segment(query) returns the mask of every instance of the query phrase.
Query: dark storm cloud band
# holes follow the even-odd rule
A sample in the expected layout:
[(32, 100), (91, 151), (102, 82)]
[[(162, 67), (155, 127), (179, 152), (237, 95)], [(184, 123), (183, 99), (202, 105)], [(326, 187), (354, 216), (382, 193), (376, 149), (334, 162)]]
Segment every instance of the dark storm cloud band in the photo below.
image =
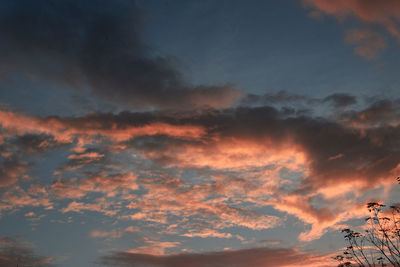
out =
[(161, 256), (123, 252), (116, 253), (112, 255), (103, 257), (101, 261), (104, 265), (119, 266), (141, 266), (143, 265), (155, 267), (177, 267), (190, 266), (194, 267), (209, 266), (221, 267), (226, 266), (234, 266), (241, 267), (258, 266), (262, 267), (273, 266), (329, 266), (328, 260), (322, 256), (309, 254), (304, 253), (293, 249), (277, 248), (255, 248), (253, 249), (245, 249), (241, 250), (220, 252), (197, 254), (180, 254)]
[(88, 87), (94, 95), (109, 101), (121, 104), (128, 108), (180, 108), (184, 109), (203, 106), (226, 107), (235, 102), (240, 95), (239, 91), (229, 86), (191, 86), (183, 80), (180, 72), (167, 57), (154, 56), (143, 40), (143, 30), (142, 15), (134, 1), (125, 0), (109, 1), (97, 0), (80, 2), (72, 0), (62, 1), (43, 0), (37, 1), (20, 0), (22, 1), (3, 1), (0, 6), (0, 33), (2, 37), (0, 43), (0, 71), (3, 77), (11, 77), (16, 74), (23, 74), (31, 78), (53, 83), (65, 87), (83, 90)]

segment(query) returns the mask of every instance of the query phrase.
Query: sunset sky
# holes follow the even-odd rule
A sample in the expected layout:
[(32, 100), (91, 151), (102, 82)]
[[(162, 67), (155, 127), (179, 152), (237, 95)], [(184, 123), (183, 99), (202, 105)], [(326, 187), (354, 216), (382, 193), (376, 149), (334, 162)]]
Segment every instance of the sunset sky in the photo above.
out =
[(346, 245), (340, 230), (344, 228), (362, 226), (367, 213), (365, 202), (400, 203), (400, 189), (395, 178), (400, 175), (400, 0), (270, 0), (266, 1), (222, 0), (89, 0), (2, 0), (0, 4), (0, 266), (99, 266), (202, 267), (335, 266), (331, 258)]

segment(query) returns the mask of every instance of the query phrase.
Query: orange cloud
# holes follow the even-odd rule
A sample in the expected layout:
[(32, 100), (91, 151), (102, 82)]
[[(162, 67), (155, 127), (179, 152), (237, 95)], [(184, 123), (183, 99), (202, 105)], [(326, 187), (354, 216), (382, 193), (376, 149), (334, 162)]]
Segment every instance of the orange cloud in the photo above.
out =
[(3, 193), (0, 200), (0, 212), (8, 210), (15, 210), (19, 208), (26, 207), (42, 207), (48, 210), (53, 208), (53, 204), (47, 194), (36, 195), (32, 195), (28, 193), (18, 186), (14, 186), (13, 188)]
[(125, 228), (114, 229), (109, 231), (97, 229), (92, 231), (90, 234), (90, 237), (95, 238), (101, 238), (114, 239), (118, 239), (124, 236), (125, 234), (130, 233), (138, 232), (141, 230), (137, 227), (131, 226), (129, 226)]
[(375, 32), (368, 30), (364, 30), (355, 29), (347, 31), (345, 41), (356, 46), (354, 49), (354, 53), (367, 59), (374, 59), (378, 56), (379, 52), (385, 48), (386, 44), (384, 38), (380, 35)]
[(181, 243), (179, 242), (172, 242), (154, 241), (146, 240), (145, 243), (149, 244), (147, 245), (138, 247), (138, 248), (127, 251), (127, 253), (138, 253), (142, 254), (159, 255), (165, 255), (165, 250), (169, 248), (173, 248), (179, 245)]
[(147, 158), (155, 159), (159, 158), (169, 164), (184, 167), (209, 167), (215, 169), (232, 169), (239, 170), (245, 168), (256, 167), (260, 167), (268, 165), (283, 165), (288, 168), (294, 170), (298, 170), (303, 168), (306, 162), (306, 158), (304, 153), (299, 147), (292, 143), (277, 142), (268, 138), (261, 138), (257, 140), (248, 140), (240, 138), (229, 138), (219, 137), (215, 140), (210, 140), (210, 143), (192, 144), (184, 144), (177, 148), (173, 145), (169, 146), (163, 151), (158, 150), (145, 152), (144, 155)]
[[(339, 122), (309, 117), (289, 117), (270, 107), (229, 109), (221, 111), (200, 111), (190, 114), (167, 113), (164, 117), (153, 113), (92, 114), (73, 118), (30, 118), (45, 134), (66, 136), (73, 143), (78, 138), (76, 149), (67, 159), (82, 161), (82, 166), (88, 165), (95, 160), (104, 160), (105, 164), (69, 173), (63, 173), (61, 167), (57, 174), (60, 178), (50, 186), (48, 195), (56, 199), (69, 198), (75, 200), (60, 210), (64, 213), (94, 211), (124, 219), (134, 220), (140, 225), (153, 224), (160, 228), (160, 232), (172, 231), (180, 235), (204, 237), (227, 237), (235, 234), (219, 231), (231, 227), (243, 227), (254, 230), (270, 229), (285, 223), (284, 217), (272, 216), (259, 210), (272, 209), (293, 215), (312, 229), (299, 235), (300, 240), (308, 241), (318, 238), (328, 231), (340, 227), (346, 220), (362, 215), (348, 199), (350, 194), (358, 198), (390, 180), (398, 170), (400, 153), (393, 144), (398, 140), (398, 126), (385, 127), (396, 119), (396, 105), (385, 105), (359, 112), (372, 120), (389, 117), (385, 122), (361, 129), (348, 122), (359, 113), (352, 113)], [(126, 168), (128, 162), (118, 157), (107, 163), (109, 156), (122, 152), (144, 168), (138, 169), (137, 176), (131, 172), (116, 173), (117, 169)], [(24, 134), (35, 130), (5, 119), (6, 130), (10, 135)], [(47, 191), (40, 187), (30, 188), (31, 198), (41, 198)], [(97, 197), (100, 192), (104, 198), (86, 202), (83, 198)], [(195, 177), (185, 178), (184, 171), (195, 172)], [(3, 210), (16, 206), (3, 202)], [(5, 117), (20, 116), (15, 114), (2, 113)], [(12, 137), (6, 137), (5, 142), (12, 142)]]
[(86, 138), (100, 135), (118, 142), (125, 141), (138, 136), (153, 135), (165, 135), (175, 137), (192, 139), (200, 137), (205, 134), (204, 127), (188, 125), (176, 125), (160, 122), (156, 122), (145, 125), (134, 126), (130, 125), (120, 125), (113, 123), (98, 121), (96, 117), (92, 118), (89, 116), (78, 119), (62, 119), (55, 117), (51, 117), (42, 119), (34, 118), (24, 115), (18, 114), (8, 111), (0, 111), (0, 124), (2, 127), (18, 134), (31, 133), (44, 133), (52, 135), (60, 142), (72, 143), (73, 137), (78, 136), (84, 139), (80, 141), (85, 143)]
[(196, 237), (205, 238), (209, 237), (220, 238), (232, 238), (232, 234), (228, 233), (221, 233), (217, 231), (210, 229), (205, 229), (199, 232), (191, 231), (188, 233), (183, 234), (182, 236), (189, 237)]
[[(167, 224), (169, 216), (178, 216), (182, 218), (188, 218), (194, 216), (199, 216), (203, 222), (213, 222), (213, 228), (225, 228), (233, 226), (245, 227), (255, 230), (267, 229), (275, 227), (281, 223), (280, 219), (275, 216), (266, 215), (255, 212), (248, 208), (243, 208), (233, 207), (226, 203), (229, 200), (225, 197), (215, 197), (214, 187), (210, 184), (206, 184), (190, 186), (177, 179), (164, 179), (157, 183), (155, 182), (143, 185), (149, 192), (127, 206), (131, 209), (140, 209), (140, 211), (126, 218), (137, 220), (150, 221), (155, 220), (160, 223)], [(184, 219), (182, 223), (185, 225)], [(203, 231), (206, 229), (199, 229)]]
[(60, 210), (63, 213), (71, 212), (82, 213), (82, 211), (93, 211), (101, 213), (108, 216), (113, 216), (117, 214), (119, 210), (117, 208), (113, 207), (112, 206), (113, 203), (103, 198), (95, 199), (95, 203), (78, 202), (74, 201), (68, 204), (68, 206)]
[(378, 24), (385, 27), (390, 33), (400, 40), (400, 34), (398, 24), (400, 17), (400, 3), (396, 0), (376, 1), (354, 0), (303, 0), (306, 6), (311, 6), (327, 14), (333, 15), (339, 18), (343, 18), (349, 16), (354, 16), (364, 22)]
[(129, 172), (117, 174), (111, 175), (105, 175), (101, 173), (97, 174), (93, 174), (87, 179), (71, 179), (63, 181), (60, 180), (53, 183), (49, 191), (59, 198), (80, 198), (86, 195), (91, 192), (101, 192), (107, 196), (110, 197), (120, 193), (127, 193), (133, 190), (137, 190), (138, 186), (136, 182), (136, 175)]
[[(399, 26), (400, 18), (400, 3), (396, 0), (376, 1), (354, 0), (303, 0), (304, 5), (307, 7), (314, 8), (313, 14), (326, 14), (335, 16), (337, 19), (342, 20), (349, 17), (354, 17), (367, 25), (377, 25), (382, 27), (399, 41), (400, 41), (400, 30)], [(361, 31), (356, 30), (348, 32), (347, 40), (352, 43), (357, 43), (363, 41), (363, 45), (355, 47), (355, 53), (369, 59), (376, 57), (378, 51), (386, 47), (383, 37), (365, 30)]]
[(9, 186), (15, 184), (18, 180), (23, 178), (27, 178), (28, 176), (26, 173), (28, 169), (29, 165), (29, 164), (15, 160), (9, 159), (11, 160), (5, 160), (2, 165), (1, 163), (0, 166), (0, 188)]

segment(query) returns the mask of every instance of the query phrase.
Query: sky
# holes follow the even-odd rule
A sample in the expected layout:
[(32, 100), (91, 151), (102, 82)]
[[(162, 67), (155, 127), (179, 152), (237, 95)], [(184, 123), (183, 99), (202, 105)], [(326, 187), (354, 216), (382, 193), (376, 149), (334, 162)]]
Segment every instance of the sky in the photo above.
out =
[(365, 204), (374, 201), (396, 205), (400, 202), (397, 178), (400, 174), (400, 99), (398, 94), (400, 83), (400, 2), (396, 0), (284, 0), (280, 1), (196, 0), (88, 0), (3, 0), (0, 6), (0, 266), (144, 266), (165, 267), (336, 266), (331, 258), (346, 246), (340, 229), (362, 227), (368, 214)]

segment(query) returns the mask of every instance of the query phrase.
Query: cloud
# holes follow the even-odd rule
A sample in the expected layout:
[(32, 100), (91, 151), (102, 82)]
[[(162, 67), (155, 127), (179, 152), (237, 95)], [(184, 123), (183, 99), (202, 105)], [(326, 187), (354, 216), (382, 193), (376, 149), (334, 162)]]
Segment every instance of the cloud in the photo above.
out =
[(62, 209), (61, 210), (62, 213), (74, 212), (79, 213), (83, 213), (83, 211), (92, 211), (102, 213), (108, 216), (112, 216), (116, 215), (119, 211), (116, 207), (112, 207), (114, 203), (104, 198), (99, 198), (95, 199), (94, 203), (82, 202), (73, 201), (68, 204), (68, 206)]
[(304, 253), (294, 249), (276, 248), (278, 249), (268, 248), (254, 248), (250, 249), (237, 250), (229, 251), (193, 254), (177, 254), (162, 256), (157, 255), (123, 252), (118, 252), (108, 256), (103, 257), (100, 262), (105, 265), (110, 266), (133, 266), (170, 267), (177, 267), (186, 266), (195, 267), (212, 266), (219, 267), (234, 266), (238, 267), (263, 266), (287, 266), (285, 267), (293, 266), (334, 266), (334, 264), (330, 264), (331, 260), (327, 257)]
[(354, 49), (354, 53), (365, 58), (370, 60), (375, 58), (379, 55), (380, 51), (386, 48), (386, 43), (383, 37), (377, 33), (366, 29), (362, 30), (357, 29), (347, 30), (345, 41), (356, 46)]
[(56, 141), (53, 136), (44, 134), (26, 133), (28, 134), (18, 135), (11, 139), (7, 148), (8, 150), (12, 150), (17, 156), (24, 155), (36, 154), (50, 151), (51, 149), (61, 147), (67, 144)]
[[(317, 11), (320, 15), (325, 14), (334, 16), (338, 19), (341, 20), (352, 17), (356, 18), (367, 26), (379, 26), (385, 29), (390, 34), (400, 41), (400, 30), (399, 26), (400, 16), (400, 4), (397, 0), (377, 1), (353, 0), (302, 0), (305, 6), (313, 9), (314, 15)], [(377, 33), (369, 30), (354, 30), (348, 32), (346, 39), (348, 42), (356, 44), (355, 53), (368, 59), (376, 58), (378, 52), (386, 47), (383, 37)]]
[(125, 228), (114, 229), (109, 231), (98, 229), (91, 231), (90, 236), (90, 237), (95, 238), (101, 238), (114, 239), (118, 239), (129, 233), (139, 232), (141, 230), (137, 227), (131, 226), (129, 226)]
[(367, 107), (361, 110), (356, 111), (352, 111), (342, 114), (342, 119), (346, 124), (350, 125), (355, 128), (368, 129), (377, 129), (386, 127), (390, 126), (396, 128), (399, 126), (400, 118), (400, 104), (399, 100), (393, 100), (383, 99), (374, 102)]
[(143, 15), (134, 1), (121, 0), (113, 1), (104, 1), (96, 0), (81, 3), (72, 0), (48, 2), (43, 0), (33, 2), (26, 0), (17, 2), (11, 1), (1, 2), (0, 33), (2, 37), (0, 43), (1, 58), (0, 71), (10, 77), (17, 72), (33, 79), (53, 83), (66, 87), (81, 90), (89, 87), (92, 94), (105, 100), (121, 104), (128, 108), (190, 108), (203, 106), (226, 107), (235, 102), (240, 95), (239, 91), (229, 85), (217, 86), (193, 86), (185, 82), (173, 59), (155, 55), (143, 39)]
[(51, 262), (53, 262), (52, 258), (40, 256), (36, 254), (34, 250), (29, 245), (22, 241), (11, 237), (2, 236), (0, 239), (0, 266), (8, 267), (9, 266), (36, 266), (40, 267), (51, 266)]
[[(281, 223), (277, 216), (266, 215), (253, 211), (248, 207), (235, 207), (235, 205), (229, 204), (229, 198), (217, 195), (212, 184), (207, 183), (196, 185), (183, 184), (182, 180), (175, 178), (168, 178), (143, 184), (143, 187), (149, 191), (139, 199), (135, 199), (127, 206), (131, 209), (139, 209), (140, 211), (125, 218), (133, 220), (155, 221), (162, 224), (168, 224), (167, 217), (192, 218), (198, 220), (201, 224), (195, 229), (201, 232), (207, 231), (207, 225), (212, 224), (214, 228), (226, 228), (234, 226), (239, 227), (245, 227), (254, 230), (268, 229), (275, 227)], [(182, 227), (185, 227), (186, 222), (182, 220)], [(190, 227), (190, 223), (186, 225)]]
[[(318, 239), (330, 230), (338, 230), (343, 228), (343, 222), (352, 219), (365, 218), (368, 214), (363, 203), (356, 201), (353, 197), (353, 200), (349, 200), (342, 196), (339, 188), (330, 188), (325, 190), (331, 190), (337, 192), (336, 199), (337, 202), (333, 202), (331, 197), (329, 201), (331, 205), (319, 205), (320, 207), (316, 207), (313, 203), (316, 195), (318, 196), (317, 200), (321, 202), (325, 201), (322, 195), (312, 194), (315, 196), (304, 196), (293, 194), (286, 195), (282, 194), (277, 198), (269, 202), (276, 209), (295, 216), (303, 222), (311, 226), (310, 228), (302, 232), (298, 237), (299, 241), (308, 242)], [(346, 187), (357, 188), (350, 185), (344, 185)]]
[[(350, 218), (361, 216), (353, 202), (348, 202), (349, 197), (360, 198), (363, 193), (377, 191), (383, 185), (387, 190), (400, 170), (400, 151), (397, 146), (400, 127), (398, 123), (400, 109), (397, 100), (384, 100), (376, 102), (362, 109), (355, 109), (356, 98), (345, 94), (335, 94), (319, 99), (320, 103), (333, 103), (337, 114), (328, 118), (291, 114), (271, 106), (229, 108), (217, 110), (207, 109), (190, 112), (123, 112), (118, 114), (98, 113), (73, 117), (51, 117), (39, 118), (7, 111), (0, 111), (0, 123), (8, 135), (46, 134), (54, 139), (67, 141), (75, 147), (65, 157), (65, 161), (79, 161), (80, 168), (64, 174), (60, 168), (59, 177), (50, 187), (48, 196), (42, 196), (28, 195), (23, 198), (12, 198), (14, 204), (4, 201), (3, 210), (22, 206), (29, 202), (45, 207), (51, 206), (49, 196), (55, 199), (70, 198), (74, 201), (59, 209), (64, 213), (95, 211), (121, 219), (134, 220), (140, 225), (150, 223), (167, 232), (166, 226), (176, 224), (179, 235), (202, 233), (207, 229), (218, 231), (232, 227), (242, 227), (254, 230), (270, 229), (286, 223), (280, 218), (260, 211), (260, 208), (269, 208), (293, 215), (312, 228), (299, 236), (303, 240), (312, 240), (337, 227)], [(98, 166), (92, 163), (112, 156), (113, 160), (105, 166)], [(195, 172), (196, 182), (185, 176), (185, 172)], [(4, 138), (5, 145), (15, 138)], [(346, 213), (346, 206), (353, 211)], [(121, 168), (129, 168), (122, 173)], [(126, 163), (134, 161), (133, 166)]]
[(151, 113), (135, 113), (123, 112), (118, 115), (110, 114), (91, 114), (81, 117), (70, 117), (62, 118), (58, 117), (36, 118), (8, 111), (0, 111), (0, 125), (12, 134), (23, 135), (27, 133), (38, 133), (52, 135), (57, 142), (68, 143), (73, 143), (75, 137), (81, 137), (79, 141), (83, 144), (91, 141), (93, 137), (100, 135), (116, 141), (126, 141), (136, 136), (150, 135), (164, 135), (185, 138), (197, 138), (205, 133), (203, 126), (195, 126), (187, 124), (175, 125), (175, 123), (171, 123), (160, 121), (166, 118), (158, 118)]
[[(298, 106), (305, 105), (315, 105), (317, 104), (322, 106), (326, 103), (333, 103), (334, 107), (339, 108), (346, 107), (354, 104), (357, 102), (356, 97), (350, 94), (346, 93), (335, 93), (327, 96), (323, 98), (319, 98), (296, 94), (290, 93), (286, 91), (280, 91), (276, 93), (268, 93), (263, 95), (259, 95), (249, 94), (242, 98), (241, 104), (245, 106), (260, 105), (264, 106), (265, 105), (282, 106), (286, 108), (287, 115), (291, 116), (296, 115), (306, 115), (306, 111), (307, 112), (313, 111), (304, 108), (299, 110)], [(291, 106), (292, 105), (297, 106), (297, 110), (293, 108), (292, 109), (288, 109), (287, 105)]]
[(0, 188), (2, 187), (6, 187), (14, 184), (20, 179), (25, 178), (27, 177), (26, 173), (28, 169), (29, 165), (29, 164), (19, 161), (15, 159), (6, 159), (1, 162), (0, 169)]
[(245, 105), (258, 103), (259, 104), (268, 104), (285, 103), (298, 102), (302, 101), (307, 100), (307, 97), (301, 95), (290, 93), (286, 91), (280, 91), (278, 92), (273, 94), (269, 93), (262, 95), (249, 94), (244, 97), (241, 101), (242, 104)]
[(356, 97), (352, 95), (344, 93), (335, 93), (323, 98), (322, 102), (332, 102), (334, 106), (334, 107), (339, 108), (347, 107), (349, 106), (357, 103)]
[(136, 183), (137, 176), (132, 173), (128, 172), (115, 174), (111, 174), (107, 175), (101, 172), (97, 173), (87, 174), (88, 178), (86, 179), (69, 179), (64, 181), (62, 180), (55, 181), (50, 188), (50, 192), (59, 198), (76, 198), (78, 199), (85, 196), (91, 192), (100, 192), (104, 194), (109, 197), (111, 197), (121, 193), (125, 193), (126, 194), (134, 190), (138, 189), (137, 181)]
[(14, 211), (19, 208), (26, 207), (42, 207), (48, 210), (53, 208), (53, 203), (49, 198), (47, 192), (41, 193), (28, 192), (18, 186), (14, 186), (3, 193), (2, 194), (0, 200), (0, 214), (4, 210), (10, 210)]
[(148, 245), (141, 246), (135, 249), (130, 250), (128, 253), (139, 254), (162, 255), (165, 255), (165, 250), (170, 248), (174, 248), (180, 244), (180, 242), (157, 241), (146, 240), (145, 239), (145, 243)]

